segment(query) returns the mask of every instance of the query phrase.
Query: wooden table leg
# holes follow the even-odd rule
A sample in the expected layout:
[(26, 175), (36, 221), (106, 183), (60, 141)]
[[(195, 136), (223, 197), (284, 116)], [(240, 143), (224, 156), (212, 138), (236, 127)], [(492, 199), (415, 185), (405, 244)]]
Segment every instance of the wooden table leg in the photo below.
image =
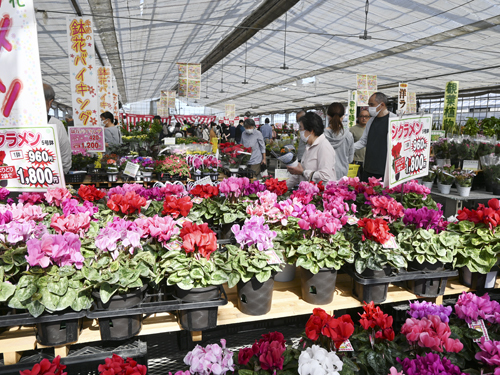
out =
[(19, 361), (21, 357), (21, 353), (19, 352), (6, 352), (8, 353), (3, 353), (4, 361), (4, 365), (10, 365), (15, 364)]
[(191, 331), (192, 340), (193, 342), (197, 342), (202, 341), (202, 331)]

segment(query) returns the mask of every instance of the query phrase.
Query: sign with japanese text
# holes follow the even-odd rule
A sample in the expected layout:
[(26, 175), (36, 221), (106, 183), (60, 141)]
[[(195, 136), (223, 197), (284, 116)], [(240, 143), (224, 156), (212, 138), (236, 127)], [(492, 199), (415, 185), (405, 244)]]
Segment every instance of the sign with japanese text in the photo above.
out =
[(128, 161), (126, 164), (123, 174), (133, 177), (136, 177), (140, 167), (139, 164), (136, 164)]
[(416, 93), (414, 92), (408, 92), (408, 108), (407, 113), (411, 114), (412, 113), (416, 113), (417, 111)]
[(391, 188), (403, 183), (428, 174), (429, 166), (429, 160), (432, 123), (432, 114), (421, 116), (405, 116), (400, 119), (398, 118), (390, 119), (388, 135), (386, 165), (384, 181), (384, 185)]
[(357, 110), (356, 106), (357, 100), (357, 91), (349, 91), (348, 98), (348, 126), (351, 127), (356, 125)]
[(373, 75), (357, 74), (356, 77), (357, 97), (358, 101), (357, 106), (368, 106), (369, 97), (374, 94), (377, 90), (377, 76)]
[(447, 133), (443, 130), (432, 130), (431, 133), (431, 142), (435, 142), (439, 140), (440, 138), (444, 138), (446, 134)]
[(458, 101), (459, 81), (451, 81), (446, 84), (445, 93), (444, 103), (443, 118), (443, 129), (446, 131), (452, 131), (456, 126), (456, 117), (457, 113)]
[(112, 113), (113, 113), (115, 119), (119, 120), (120, 118), (119, 105), (118, 93), (116, 80), (112, 76), (112, 99), (113, 109)]
[(235, 104), (225, 104), (225, 117), (229, 119), (234, 119), (235, 117)]
[(409, 113), (408, 108), (408, 84), (406, 83), (399, 83), (398, 102), (398, 113), (401, 114)]
[(41, 74), (37, 33), (37, 27), (32, 0), (2, 0), (0, 4), (0, 67), (0, 122), (2, 126), (9, 127), (30, 124), (30, 126), (39, 126), (47, 124), (47, 113), (44, 98)]
[(178, 97), (185, 97), (189, 98), (200, 99), (201, 95), (201, 64), (195, 64), (177, 63), (179, 76)]
[(12, 191), (35, 191), (58, 187), (65, 187), (65, 185), (56, 129), (55, 125), (47, 124), (38, 126), (2, 127), (0, 131), (0, 186), (6, 187)]
[(69, 57), (70, 75), (70, 87), (72, 95), (73, 116), (75, 126), (97, 126), (100, 114), (99, 109), (97, 80), (98, 70), (96, 64), (95, 55), (94, 40), (92, 28), (92, 17), (78, 17), (68, 16), (67, 21), (68, 53)]
[(102, 127), (98, 126), (96, 127), (68, 127), (68, 133), (69, 137), (72, 151), (81, 151), (85, 150), (89, 152), (105, 152), (105, 145), (104, 128)]
[(169, 115), (169, 109), (171, 108), (175, 108), (176, 91), (163, 91), (162, 89), (160, 96), (160, 100), (158, 105), (157, 114), (162, 117), (165, 117)]
[(112, 76), (112, 70), (110, 66), (106, 66), (97, 68), (97, 80), (99, 108), (99, 115), (107, 111), (113, 113), (114, 109), (113, 107)]

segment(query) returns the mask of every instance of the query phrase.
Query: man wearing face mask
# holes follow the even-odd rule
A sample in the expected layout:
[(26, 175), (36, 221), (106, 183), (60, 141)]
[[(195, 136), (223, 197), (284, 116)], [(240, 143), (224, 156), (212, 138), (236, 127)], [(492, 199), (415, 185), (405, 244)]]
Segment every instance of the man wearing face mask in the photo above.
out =
[(241, 141), (244, 147), (248, 147), (252, 149), (252, 153), (250, 159), (248, 163), (248, 167), (254, 172), (254, 177), (259, 178), (261, 170), (261, 164), (266, 164), (266, 152), (264, 139), (262, 133), (255, 129), (256, 125), (253, 119), (248, 118), (244, 122), (244, 127), (245, 129), (241, 137)]
[(299, 120), (302, 117), (307, 113), (303, 110), (300, 110), (296, 115), (296, 121), (299, 125), (299, 132), (300, 136), (299, 143), (297, 151), (297, 159), (299, 162), (301, 161), (303, 156), (306, 149), (307, 142), (305, 139), (304, 134), (304, 130), (303, 126)]
[(386, 95), (378, 91), (369, 98), (369, 113), (371, 117), (367, 124), (362, 137), (354, 145), (355, 151), (366, 147), (366, 150), (361, 181), (368, 182), (369, 177), (384, 178), (387, 152), (387, 137), (389, 125), (389, 119), (397, 116), (387, 110), (387, 105), (388, 101)]

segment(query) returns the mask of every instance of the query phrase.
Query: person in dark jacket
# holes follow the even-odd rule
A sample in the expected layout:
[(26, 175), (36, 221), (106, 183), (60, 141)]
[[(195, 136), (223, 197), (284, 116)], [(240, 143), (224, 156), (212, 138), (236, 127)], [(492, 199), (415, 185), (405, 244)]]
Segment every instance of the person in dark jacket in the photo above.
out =
[(241, 144), (241, 139), (242, 135), (245, 130), (244, 125), (243, 126), (244, 121), (240, 119), (238, 127), (236, 129), (235, 136), (235, 140), (237, 144)]

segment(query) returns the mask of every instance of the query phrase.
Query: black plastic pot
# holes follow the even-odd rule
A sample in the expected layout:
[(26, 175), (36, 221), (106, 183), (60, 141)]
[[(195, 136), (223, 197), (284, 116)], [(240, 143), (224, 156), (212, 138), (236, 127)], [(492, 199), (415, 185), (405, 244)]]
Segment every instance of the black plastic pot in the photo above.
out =
[(316, 274), (311, 273), (310, 271), (302, 268), (300, 271), (302, 296), (303, 300), (311, 304), (318, 305), (323, 305), (331, 303), (333, 300), (334, 296), (337, 273), (336, 269), (323, 268)]
[[(142, 314), (119, 317), (98, 318), (99, 326), (102, 340), (124, 340), (132, 337), (136, 335), (141, 331), (143, 316)], [(93, 292), (97, 308), (101, 310), (118, 310), (130, 308), (139, 305), (143, 300), (147, 285), (136, 289), (124, 294), (114, 294), (107, 303), (103, 303), (97, 290)]]
[(482, 274), (478, 272), (472, 272), (466, 267), (461, 267), (459, 270), (459, 279), (460, 283), (473, 289), (479, 292), (485, 292), (489, 290), (494, 289), (499, 269), (496, 265), (488, 274)]
[(488, 178), (486, 178), (485, 181), (485, 188), (486, 192), (493, 192), (493, 185), (492, 181)]
[[(179, 321), (183, 329), (191, 331), (201, 331), (217, 327), (217, 319), (218, 307), (211, 307), (209, 308), (204, 308), (193, 310), (182, 310), (178, 311)], [(195, 288), (188, 290), (184, 290), (176, 286), (175, 287), (175, 293), (177, 297), (186, 302), (203, 302), (219, 298), (219, 290), (217, 286), (212, 286), (201, 288)]]
[(492, 190), (493, 190), (493, 194), (496, 195), (500, 195), (500, 184), (494, 184)]
[[(385, 301), (387, 297), (388, 287), (389, 283), (386, 282), (369, 284), (370, 285), (365, 285), (359, 282), (355, 279), (353, 279), (353, 296), (359, 300), (368, 302), (380, 303)], [(361, 274), (362, 278), (375, 280), (378, 278), (383, 278), (389, 276), (391, 272), (391, 266), (387, 266), (381, 271), (377, 271), (369, 269), (365, 269), (365, 271)]]
[[(407, 280), (403, 282), (403, 286), (408, 290), (418, 296), (427, 297), (436, 297), (443, 294), (447, 283), (447, 278), (440, 278), (438, 277), (433, 279), (427, 279), (419, 278), (412, 280)], [(431, 273), (434, 272), (439, 272), (444, 270), (444, 266), (442, 262), (436, 262), (434, 265), (426, 261), (421, 264), (415, 260), (408, 263), (408, 271), (423, 271)]]
[(248, 315), (264, 315), (270, 311), (272, 303), (274, 281), (273, 277), (263, 283), (261, 283), (254, 277), (244, 284), (241, 280), (237, 285), (238, 303), (238, 307), (240, 311)]
[(36, 323), (36, 339), (41, 345), (48, 346), (55, 346), (69, 344), (78, 341), (78, 339), (82, 326), (83, 319), (74, 319), (70, 320), (42, 323)]
[(442, 262), (437, 262), (434, 264), (428, 263), (430, 262), (424, 261), (421, 265), (418, 261), (415, 260), (408, 262), (408, 270), (429, 271), (441, 271), (445, 268)]

